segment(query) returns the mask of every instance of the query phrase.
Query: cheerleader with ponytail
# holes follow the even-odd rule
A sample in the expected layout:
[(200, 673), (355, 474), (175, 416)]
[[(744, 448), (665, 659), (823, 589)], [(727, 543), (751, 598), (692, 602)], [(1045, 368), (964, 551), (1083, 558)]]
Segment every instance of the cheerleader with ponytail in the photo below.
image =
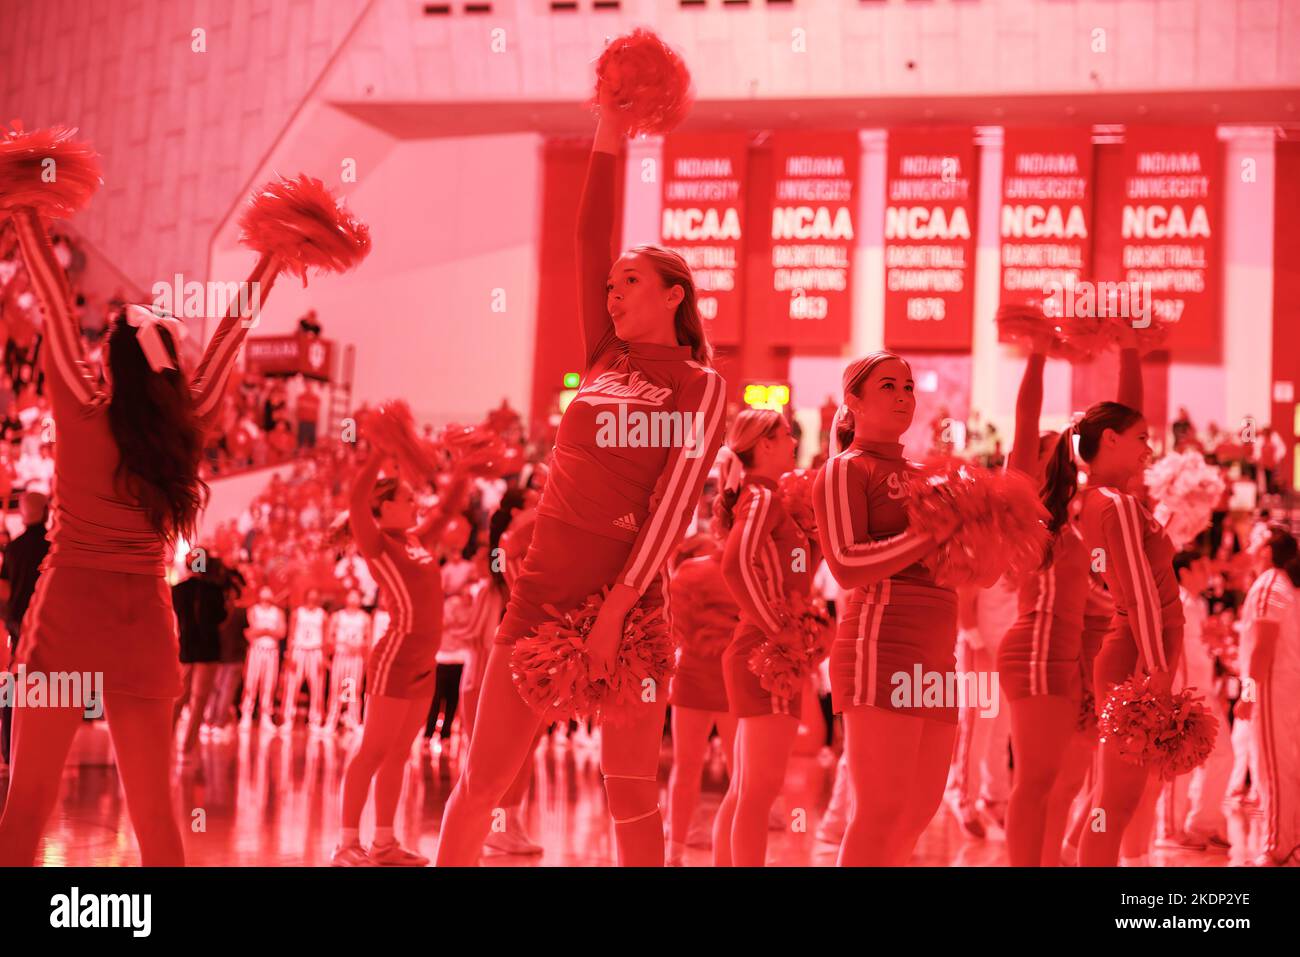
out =
[(714, 822), (713, 853), (715, 866), (764, 866), (770, 811), (781, 789), (802, 713), (801, 691), (766, 687), (751, 663), (762, 645), (792, 625), (789, 598), (810, 594), (812, 573), (819, 563), (806, 536), (784, 508), (778, 488), (779, 478), (794, 467), (797, 442), (786, 419), (777, 411), (745, 409), (733, 420), (720, 459), (722, 487), (716, 511), (727, 534), (722, 563), (723, 577), (742, 615), (722, 661), (729, 711), (737, 721), (729, 787)]
[[(144, 866), (182, 866), (184, 854), (169, 783), (173, 703), (182, 690), (176, 620), (164, 572), (167, 552), (181, 536), (191, 541), (208, 490), (198, 473), (206, 434), (217, 422), (227, 382), (250, 324), (237, 305), (222, 319), (196, 370), (187, 374), (179, 360), (183, 323), (144, 306), (127, 305), (111, 319), (103, 379), (88, 366), (67, 280), (50, 244), (42, 217), (70, 215), (84, 206), (101, 181), (94, 154), (68, 130), (16, 131), (0, 137), (0, 216), (11, 217), (32, 286), (46, 318), (40, 359), (58, 433), (51, 546), (24, 627), (21, 663), (29, 672), (102, 674), (102, 695), (75, 707), (17, 709), (15, 716), (12, 774), (0, 829), (0, 866), (32, 865), (45, 824), (57, 800), (63, 763), (85, 716), (103, 708), (113, 737), (118, 768)], [(281, 269), (347, 268), (368, 251), (366, 227), (346, 219), (318, 180), (267, 186), (245, 212), (243, 241), (261, 255), (248, 282), (258, 286), (263, 302)], [(324, 247), (302, 241), (318, 232), (328, 234)], [(328, 262), (312, 259), (324, 248)]]
[[(1091, 567), (1097, 569), (1115, 603), (1114, 627), (1101, 644), (1093, 671), (1099, 714), (1114, 687), (1131, 678), (1150, 676), (1149, 690), (1161, 695), (1170, 692), (1171, 672), (1182, 649), (1183, 613), (1173, 564), (1174, 548), (1164, 530), (1130, 489), (1138, 487), (1151, 456), (1147, 423), (1140, 410), (1115, 401), (1094, 404), (1077, 424), (1061, 436), (1048, 470), (1048, 481), (1056, 497), (1066, 500), (1074, 493), (1077, 471), (1071, 447), (1077, 445), (1077, 458), (1088, 465), (1089, 483), (1081, 494), (1079, 526)], [(1094, 791), (1093, 812), (1104, 811), (1106, 827), (1085, 829), (1080, 848), (1080, 866), (1112, 866), (1117, 863), (1122, 838), (1140, 809), (1155, 800), (1148, 788), (1148, 767), (1127, 761), (1118, 739), (1104, 739), (1099, 746), (1098, 778)]]
[[(533, 536), (487, 664), (467, 761), (443, 817), (437, 864), (473, 866), (504, 795), (528, 756), (543, 716), (583, 713), (556, 703), (551, 688), (556, 644), (545, 644), (557, 628), (573, 628), (583, 639), (567, 673), (581, 686), (582, 708), (613, 687), (628, 689), (626, 661), (671, 648), (662, 619), (664, 566), (683, 537), (722, 437), (726, 386), (714, 368), (690, 269), (680, 255), (658, 246), (637, 246), (611, 262), (618, 159), (643, 93), (650, 97), (665, 84), (637, 72), (636, 62), (623, 61), (620, 69), (601, 72), (599, 119), (578, 215), (578, 330), (583, 369), (582, 384), (562, 418)], [(607, 702), (619, 709), (619, 719), (602, 722), (601, 765), (622, 866), (663, 866), (664, 836), (659, 806), (658, 760), (667, 704), (666, 674), (637, 677), (640, 694)], [(655, 436), (660, 422), (675, 423), (666, 443), (646, 439), (646, 420)], [(599, 609), (578, 628), (569, 616), (597, 603)], [(614, 41), (606, 54), (629, 48), (625, 41)], [(566, 637), (565, 654), (576, 651)]]
[[(1096, 735), (1077, 732), (1083, 687), (1081, 671), (1085, 610), (1089, 600), (1089, 556), (1073, 516), (1072, 502), (1078, 466), (1074, 456), (1073, 427), (1060, 434), (1039, 432), (1047, 335), (1034, 342), (1018, 394), (1014, 443), (1006, 465), (1035, 479), (1049, 514), (1051, 539), (1042, 567), (1019, 586), (1018, 617), (1000, 643), (997, 665), (1001, 688), (1010, 704), (1015, 770), (1006, 826), (1009, 861), (1014, 866), (1058, 866), (1069, 806), (1087, 771)], [(1131, 407), (1140, 406), (1142, 385), (1137, 349), (1125, 348), (1121, 355), (1119, 402)]]
[(897, 355), (880, 351), (849, 365), (843, 376), (844, 402), (833, 427), (836, 450), (816, 479), (813, 500), (823, 550), (832, 574), (848, 594), (830, 653), (833, 707), (844, 716), (849, 771), (853, 785), (853, 810), (838, 859), (841, 865), (906, 865), (917, 840), (940, 805), (954, 742), (958, 709), (952, 701), (941, 707), (924, 707), (920, 688), (908, 689), (917, 670), (947, 675), (955, 671), (956, 593), (935, 583), (924, 562), (956, 529), (942, 526), (934, 534), (909, 531), (905, 504), (910, 467), (902, 455), (901, 436), (912, 424), (916, 404), (910, 366)]

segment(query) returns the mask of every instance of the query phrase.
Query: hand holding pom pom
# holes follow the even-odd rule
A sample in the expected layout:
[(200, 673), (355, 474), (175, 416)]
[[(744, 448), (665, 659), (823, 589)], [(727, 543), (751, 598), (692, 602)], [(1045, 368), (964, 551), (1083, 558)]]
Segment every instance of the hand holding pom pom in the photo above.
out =
[(1100, 742), (1110, 742), (1122, 759), (1131, 764), (1155, 768), (1166, 780), (1187, 772), (1205, 763), (1211, 753), (1218, 730), (1216, 720), (1200, 698), (1193, 698), (1192, 689), (1185, 689), (1173, 695), (1168, 691), (1168, 674), (1131, 678), (1113, 688), (1104, 705), (1099, 720)]
[(267, 184), (255, 193), (240, 219), (241, 243), (265, 255), (273, 257), (280, 268), (300, 277), (306, 286), (308, 270), (344, 272), (357, 266), (370, 252), (369, 228), (353, 216), (330, 192), (320, 180), (301, 175), (296, 179), (282, 178)]
[(790, 596), (783, 617), (783, 627), (774, 635), (768, 637), (754, 649), (747, 663), (749, 670), (758, 677), (762, 687), (778, 697), (792, 698), (799, 692), (808, 676), (828, 651), (831, 634), (831, 622), (824, 604), (795, 592)]
[(12, 129), (0, 138), (0, 213), (11, 213), (28, 207), (45, 216), (57, 218), (68, 218), (85, 207), (94, 193), (103, 183), (97, 155), (87, 143), (73, 140), (76, 129), (58, 126), (25, 133), (15, 121)]
[(680, 56), (651, 31), (639, 28), (629, 34), (614, 39), (606, 46), (597, 63), (596, 101), (604, 110), (612, 105), (623, 118), (623, 124), (629, 134), (669, 132), (682, 122), (690, 108), (693, 98), (689, 71)]

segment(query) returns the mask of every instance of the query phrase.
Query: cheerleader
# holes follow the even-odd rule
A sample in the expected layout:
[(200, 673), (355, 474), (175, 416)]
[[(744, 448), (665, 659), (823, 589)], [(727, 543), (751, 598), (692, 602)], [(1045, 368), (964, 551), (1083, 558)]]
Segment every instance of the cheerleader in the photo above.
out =
[[(488, 663), (467, 764), (446, 809), (438, 851), (439, 864), (474, 865), (495, 808), (529, 754), (540, 720), (515, 689), (510, 668), (511, 645), (550, 617), (547, 607), (568, 611), (608, 588), (585, 649), (594, 679), (610, 675), (629, 611), (639, 602), (649, 613), (663, 605), (660, 571), (684, 533), (722, 437), (724, 382), (710, 364), (712, 351), (704, 331), (690, 270), (680, 255), (656, 246), (638, 246), (610, 263), (617, 158), (626, 131), (609, 92), (603, 92), (599, 122), (579, 212), (579, 294), (584, 375), (582, 385), (563, 415), (533, 537)], [(659, 695), (622, 723), (602, 728), (602, 763), (609, 811), (615, 825), (621, 864), (663, 866), (664, 838), (658, 803), (658, 751), (663, 732), (666, 695)], [(620, 423), (642, 423), (650, 416), (682, 427), (666, 446), (638, 439), (635, 424), (623, 435)]]
[[(408, 755), (426, 719), (434, 691), (436, 660), (442, 625), (442, 592), (440, 570), (433, 556), (448, 522), (464, 504), (467, 476), (461, 472), (425, 519), (416, 525), (416, 500), (410, 487), (399, 478), (378, 479), (385, 456), (375, 447), (354, 478), (349, 498), (349, 523), (358, 547), (393, 612), (392, 621), (370, 655), (366, 677), (366, 712), (361, 741), (345, 769), (341, 789), (341, 837), (332, 859), (333, 866), (427, 866), (428, 858), (402, 847), (395, 839), (393, 825)], [(360, 819), (374, 781), (376, 832), (369, 852), (362, 848), (359, 837)]]
[(286, 680), (283, 695), (283, 714), (280, 732), (288, 736), (293, 730), (298, 694), (305, 679), (309, 688), (309, 725), (312, 735), (321, 734), (323, 727), (326, 663), (324, 648), (326, 613), (320, 603), (318, 590), (310, 587), (306, 592), (304, 604), (294, 610), (290, 625), (290, 638), (287, 656)]
[[(1115, 626), (1103, 641), (1094, 666), (1094, 683), (1099, 709), (1114, 686), (1141, 672), (1151, 675), (1156, 692), (1169, 692), (1172, 668), (1181, 649), (1183, 614), (1172, 563), (1174, 548), (1161, 527), (1128, 488), (1138, 484), (1151, 455), (1146, 421), (1139, 410), (1113, 401), (1093, 405), (1079, 422), (1061, 434), (1049, 465), (1047, 500), (1068, 500), (1075, 492), (1079, 459), (1089, 465), (1089, 485), (1081, 494), (1079, 525), (1089, 566), (1098, 570), (1115, 602)], [(1147, 768), (1123, 761), (1113, 741), (1100, 744), (1092, 818), (1083, 835), (1080, 850), (1080, 866), (1115, 866), (1124, 834), (1137, 813), (1149, 801)]]
[(1244, 693), (1237, 705), (1237, 715), (1250, 721), (1254, 747), (1258, 753), (1259, 791), (1264, 825), (1261, 851), (1254, 863), (1259, 866), (1294, 865), (1300, 861), (1300, 741), (1293, 731), (1300, 723), (1300, 627), (1297, 592), (1300, 587), (1300, 562), (1296, 540), (1282, 527), (1271, 528), (1263, 553), (1268, 565), (1252, 585), (1243, 604), (1243, 641), (1240, 654), (1244, 665)]
[[(199, 474), (205, 432), (217, 417), (227, 380), (248, 327), (235, 308), (223, 319), (191, 379), (182, 373), (179, 353), (182, 323), (133, 304), (118, 310), (110, 325), (102, 380), (87, 364), (67, 282), (35, 209), (21, 209), (11, 215), (29, 278), (46, 317), (41, 362), (59, 439), (55, 453), (55, 496), (50, 549), (25, 624), (19, 661), (31, 673), (102, 673), (103, 703), (143, 865), (183, 865), (184, 851), (169, 788), (173, 703), (181, 691), (177, 625), (164, 572), (165, 550), (179, 535), (191, 540), (207, 489)], [(43, 830), (57, 800), (62, 769), (85, 708), (18, 708), (15, 717), (11, 780), (0, 826), (0, 866), (31, 866)], [(263, 257), (253, 278), (266, 298), (277, 271), (270, 257)]]
[[(957, 706), (923, 708), (897, 696), (898, 681), (911, 681), (915, 668), (947, 675), (955, 669), (956, 593), (934, 583), (932, 574), (920, 563), (943, 542), (932, 535), (908, 530), (903, 504), (908, 470), (899, 439), (912, 423), (916, 405), (910, 366), (893, 353), (879, 352), (852, 363), (843, 374), (844, 401), (833, 429), (840, 452), (830, 458), (815, 480), (814, 505), (823, 551), (834, 577), (848, 593), (829, 659), (834, 710), (843, 714), (853, 803), (839, 858), (842, 865), (903, 865), (941, 802), (956, 732)], [(954, 529), (938, 530), (944, 541)]]
[(370, 648), (371, 616), (362, 608), (362, 593), (354, 587), (347, 592), (344, 608), (333, 613), (329, 625), (329, 642), (333, 650), (330, 669), (329, 708), (325, 723), (325, 733), (330, 734), (336, 733), (341, 717), (347, 731), (354, 731), (362, 722), (362, 694), (366, 656)]
[(246, 631), (248, 646), (244, 675), (240, 727), (242, 732), (251, 729), (255, 705), (260, 700), (262, 731), (274, 731), (274, 699), (280, 662), (280, 643), (288, 631), (283, 610), (273, 602), (273, 594), (270, 586), (263, 586), (259, 591), (259, 601), (248, 609), (248, 625)]
[[(1053, 820), (1047, 821), (1049, 799), (1060, 780), (1061, 790), (1076, 793), (1091, 759), (1092, 741), (1076, 734), (1082, 692), (1080, 662), (1085, 607), (1088, 600), (1090, 558), (1070, 511), (1078, 468), (1071, 457), (1054, 455), (1056, 445), (1071, 438), (1039, 433), (1045, 354), (1040, 342), (1029, 356), (1017, 399), (1015, 437), (1007, 466), (1035, 479), (1050, 517), (1048, 526), (1051, 536), (1042, 567), (1019, 586), (1019, 615), (999, 645), (997, 667), (1001, 687), (1010, 704), (1015, 771), (1006, 824), (1008, 854), (1011, 866), (1057, 866), (1060, 862), (1060, 841), (1069, 807), (1052, 803)], [(1125, 348), (1121, 354), (1119, 402), (1130, 408), (1141, 407), (1141, 372), (1137, 349)], [(1044, 841), (1047, 834), (1055, 835), (1055, 842)]]
[(807, 538), (785, 509), (777, 489), (780, 476), (794, 467), (797, 443), (786, 419), (776, 411), (745, 409), (732, 421), (721, 457), (722, 489), (717, 506), (722, 526), (728, 532), (721, 565), (725, 581), (742, 617), (723, 655), (722, 666), (729, 713), (737, 722), (729, 787), (714, 822), (713, 857), (715, 866), (763, 866), (765, 862), (769, 815), (784, 782), (785, 772), (802, 716), (803, 694), (786, 697), (766, 691), (749, 667), (749, 659), (759, 646), (788, 626), (786, 600), (792, 593), (807, 596), (819, 558), (812, 554)]
[(682, 867), (691, 826), (699, 798), (705, 756), (713, 727), (718, 729), (729, 774), (734, 776), (732, 757), (737, 721), (729, 712), (722, 670), (722, 654), (739, 624), (739, 611), (722, 575), (721, 548), (712, 535), (706, 533), (684, 542), (669, 570), (669, 619), (677, 649), (676, 668), (670, 687), (673, 763), (668, 786), (669, 822), (668, 865)]

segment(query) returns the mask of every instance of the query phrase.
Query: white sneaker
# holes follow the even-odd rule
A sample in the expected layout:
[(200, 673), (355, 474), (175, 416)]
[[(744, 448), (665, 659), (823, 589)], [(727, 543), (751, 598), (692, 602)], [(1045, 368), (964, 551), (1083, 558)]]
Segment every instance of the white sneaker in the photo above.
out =
[(338, 867), (370, 867), (379, 866), (358, 842), (345, 847), (339, 846), (334, 850), (331, 860), (331, 866)]
[(491, 831), (484, 842), (484, 854), (491, 856), (496, 855), (523, 855), (532, 856), (541, 855), (544, 849), (529, 838), (521, 822), (515, 814), (507, 814), (505, 831)]
[(381, 866), (414, 867), (427, 867), (430, 862), (428, 858), (415, 852), (403, 848), (397, 841), (384, 845), (372, 844), (368, 854), (369, 859), (376, 865)]

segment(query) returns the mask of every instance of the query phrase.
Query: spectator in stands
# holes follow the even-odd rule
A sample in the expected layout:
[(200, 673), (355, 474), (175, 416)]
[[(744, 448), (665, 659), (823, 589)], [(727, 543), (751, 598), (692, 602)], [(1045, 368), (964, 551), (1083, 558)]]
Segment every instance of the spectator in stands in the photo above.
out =
[(1174, 451), (1180, 452), (1186, 449), (1190, 443), (1195, 441), (1196, 434), (1194, 425), (1192, 424), (1188, 410), (1184, 407), (1180, 407), (1178, 416), (1171, 426), (1173, 437)]
[[(49, 547), (46, 537), (46, 522), (48, 514), (48, 498), (43, 494), (33, 491), (24, 493), (20, 500), (20, 511), (26, 529), (4, 549), (3, 563), (0, 567), (0, 597), (5, 603), (5, 625), (10, 636), (12, 657), (16, 657), (21, 636), (21, 626), (41, 573), (41, 566)], [(12, 712), (8, 705), (0, 711), (0, 751), (8, 764)]]
[(297, 400), (296, 411), (298, 426), (297, 445), (298, 449), (315, 448), (321, 404), (321, 399), (314, 385), (309, 381), (304, 381), (302, 390)]

